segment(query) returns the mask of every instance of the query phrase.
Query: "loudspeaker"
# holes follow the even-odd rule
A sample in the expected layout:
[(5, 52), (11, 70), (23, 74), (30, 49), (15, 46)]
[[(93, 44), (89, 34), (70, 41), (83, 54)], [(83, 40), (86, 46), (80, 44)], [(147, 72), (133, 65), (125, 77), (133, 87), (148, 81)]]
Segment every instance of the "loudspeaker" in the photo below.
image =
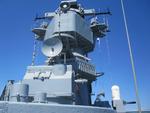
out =
[(63, 45), (61, 40), (57, 38), (50, 38), (46, 40), (45, 40), (43, 44), (42, 51), (45, 56), (50, 57), (54, 57), (61, 53), (62, 49), (63, 49)]

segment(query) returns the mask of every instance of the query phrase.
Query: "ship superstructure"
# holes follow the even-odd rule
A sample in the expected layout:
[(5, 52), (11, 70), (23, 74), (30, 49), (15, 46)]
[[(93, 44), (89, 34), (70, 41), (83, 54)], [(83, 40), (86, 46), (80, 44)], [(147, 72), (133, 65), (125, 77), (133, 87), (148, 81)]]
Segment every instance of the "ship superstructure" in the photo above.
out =
[[(78, 4), (76, 0), (66, 0), (61, 2), (59, 8), (54, 12), (48, 12), (42, 17), (37, 17), (36, 20), (42, 19), (43, 21), (40, 26), (32, 29), (32, 32), (35, 33), (35, 40), (40, 41), (44, 44), (41, 49), (43, 53), (47, 58), (44, 65), (37, 65), (28, 66), (26, 73), (23, 79), (19, 82), (9, 81), (5, 87), (1, 96), (0, 109), (0, 113), (29, 113), (33, 112), (40, 113), (54, 113), (58, 112), (63, 113), (78, 113), (76, 112), (85, 113), (91, 113), (108, 112), (112, 113), (116, 112), (110, 107), (109, 101), (102, 101), (98, 98), (103, 94), (99, 94), (94, 104), (93, 105), (91, 101), (92, 89), (92, 83), (100, 76), (104, 74), (96, 72), (95, 66), (90, 63), (91, 61), (88, 57), (88, 53), (93, 52), (97, 38), (101, 38), (105, 36), (108, 31), (108, 26), (103, 22), (99, 22), (96, 16), (101, 15), (107, 15), (111, 14), (109, 11), (105, 12), (96, 12), (95, 9), (85, 9)], [(85, 19), (90, 16), (94, 17), (90, 21)]]

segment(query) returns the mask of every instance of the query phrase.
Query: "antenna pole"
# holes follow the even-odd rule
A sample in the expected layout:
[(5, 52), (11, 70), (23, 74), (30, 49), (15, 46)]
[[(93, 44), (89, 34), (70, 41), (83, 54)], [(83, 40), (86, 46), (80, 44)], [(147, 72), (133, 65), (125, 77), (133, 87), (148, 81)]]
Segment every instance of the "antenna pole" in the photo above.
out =
[(141, 105), (139, 96), (138, 91), (137, 79), (136, 72), (135, 68), (133, 55), (132, 50), (130, 38), (128, 28), (126, 16), (125, 11), (123, 0), (121, 0), (121, 3), (123, 15), (124, 21), (126, 32), (128, 44), (129, 49), (130, 57), (132, 68), (133, 75), (134, 79), (135, 90), (136, 94), (136, 100), (137, 104), (138, 112), (141, 113)]

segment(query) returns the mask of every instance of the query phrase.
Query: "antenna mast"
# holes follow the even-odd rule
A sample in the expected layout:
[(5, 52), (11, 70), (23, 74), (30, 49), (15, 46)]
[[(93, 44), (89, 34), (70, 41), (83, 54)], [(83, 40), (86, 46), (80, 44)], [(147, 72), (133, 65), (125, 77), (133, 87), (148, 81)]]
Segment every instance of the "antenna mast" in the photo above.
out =
[(128, 28), (126, 16), (125, 11), (123, 0), (121, 0), (121, 4), (123, 15), (124, 21), (126, 32), (128, 44), (129, 49), (130, 57), (132, 68), (133, 75), (134, 79), (135, 90), (136, 94), (136, 99), (138, 110), (139, 113), (141, 113), (141, 105), (139, 96), (138, 91), (137, 79), (136, 72), (135, 68), (133, 55), (132, 50), (130, 38)]

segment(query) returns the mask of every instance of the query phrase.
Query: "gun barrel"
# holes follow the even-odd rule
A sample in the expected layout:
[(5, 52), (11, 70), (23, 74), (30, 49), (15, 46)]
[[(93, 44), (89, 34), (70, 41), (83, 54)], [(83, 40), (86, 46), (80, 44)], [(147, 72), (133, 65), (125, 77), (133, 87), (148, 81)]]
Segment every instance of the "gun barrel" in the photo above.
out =
[(126, 102), (126, 104), (136, 104), (136, 102), (134, 101), (130, 101), (132, 102)]

